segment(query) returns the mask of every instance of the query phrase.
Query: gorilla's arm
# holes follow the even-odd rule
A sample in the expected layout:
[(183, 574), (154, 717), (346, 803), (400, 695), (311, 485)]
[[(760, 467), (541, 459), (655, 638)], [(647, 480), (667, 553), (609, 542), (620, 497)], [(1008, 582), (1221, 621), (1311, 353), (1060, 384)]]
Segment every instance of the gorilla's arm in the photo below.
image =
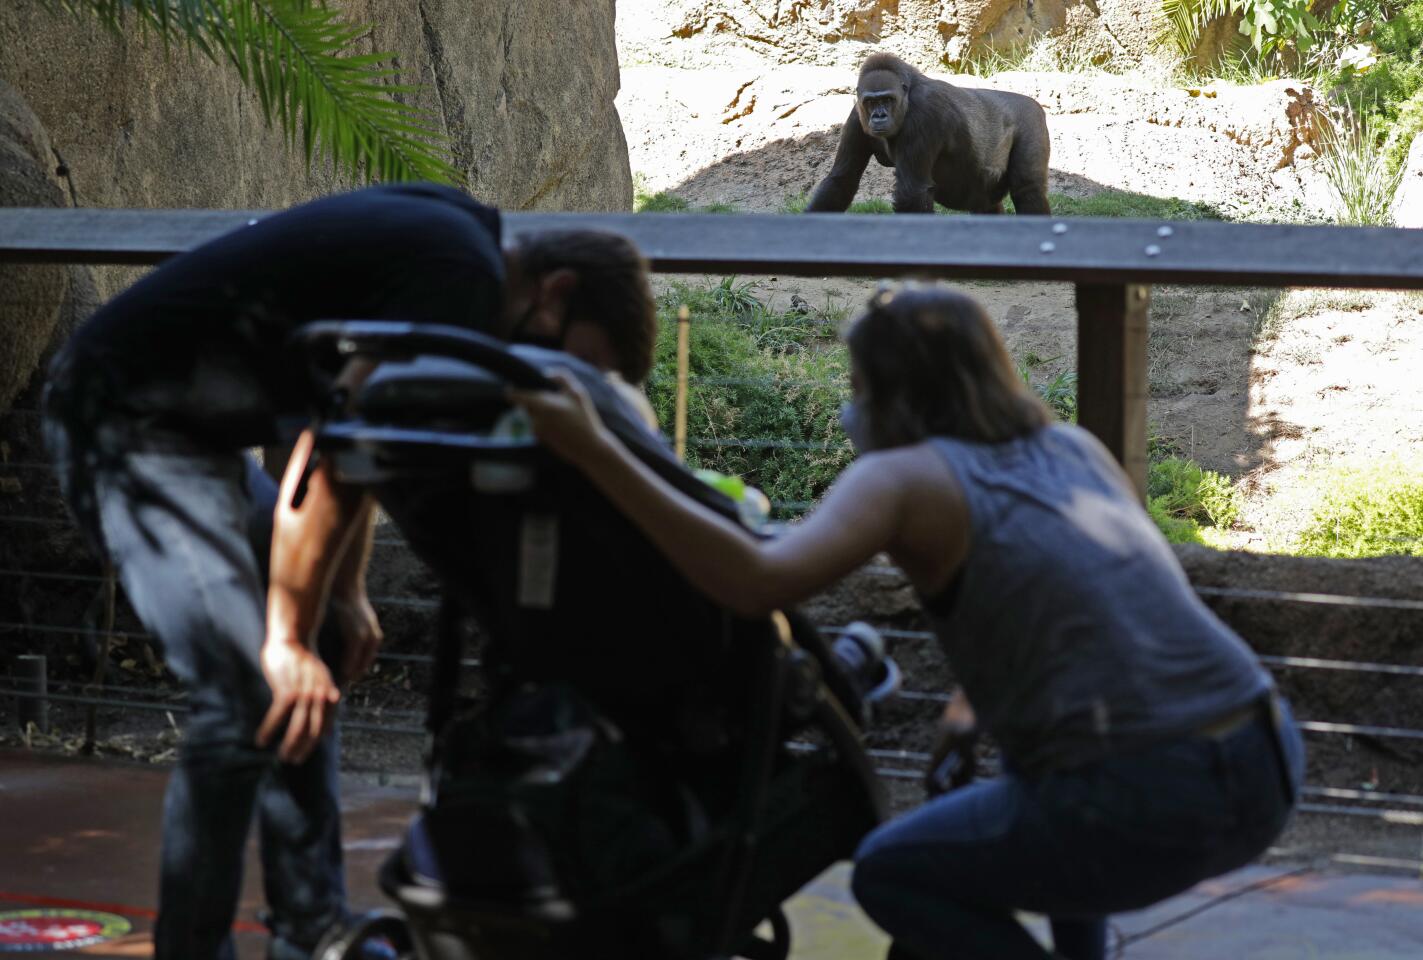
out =
[(862, 175), (873, 153), (873, 142), (861, 126), (857, 109), (852, 109), (849, 118), (845, 121), (831, 170), (816, 188), (806, 208), (806, 212), (843, 212), (849, 207), (857, 191)]
[(902, 132), (895, 146), (895, 185), (892, 200), (893, 208), (896, 213), (932, 213), (934, 209), (934, 189), (933, 168), (938, 144), (920, 139), (916, 142)]

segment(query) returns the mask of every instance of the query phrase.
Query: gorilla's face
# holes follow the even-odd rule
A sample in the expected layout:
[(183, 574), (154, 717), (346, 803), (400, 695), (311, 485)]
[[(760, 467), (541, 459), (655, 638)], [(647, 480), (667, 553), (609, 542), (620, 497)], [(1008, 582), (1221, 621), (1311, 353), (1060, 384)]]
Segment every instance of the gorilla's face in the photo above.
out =
[(908, 87), (897, 75), (889, 71), (877, 70), (862, 75), (858, 84), (857, 101), (861, 124), (866, 134), (873, 137), (889, 138), (898, 135), (904, 118), (907, 101)]

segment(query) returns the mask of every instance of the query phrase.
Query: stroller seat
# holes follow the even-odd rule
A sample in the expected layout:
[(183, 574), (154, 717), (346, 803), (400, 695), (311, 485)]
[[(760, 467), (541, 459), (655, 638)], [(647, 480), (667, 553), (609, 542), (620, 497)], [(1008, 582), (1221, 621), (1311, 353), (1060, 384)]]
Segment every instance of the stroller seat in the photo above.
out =
[[(645, 464), (703, 505), (735, 520), (736, 505), (691, 475), (597, 371), (559, 352), (504, 344), (460, 329), (381, 322), (327, 321), (298, 330), (297, 342), (319, 368), (358, 355), (382, 362), (355, 399), (353, 415), (320, 423), (316, 446), (342, 480), (368, 488), (442, 584), (428, 724), (433, 735), (423, 809), (379, 879), (400, 910), (332, 933), (320, 958), (354, 957), (364, 934), (379, 931), (422, 960), (643, 957), (673, 960), (787, 956), (790, 938), (779, 905), (805, 883), (852, 850), (883, 817), (883, 794), (842, 702), (847, 696), (819, 634), (792, 612), (764, 618), (738, 618), (696, 590), (586, 479), (538, 446), (504, 398), (508, 386), (547, 387), (541, 370), (555, 363), (579, 378), (606, 424)], [(483, 698), (473, 703), (458, 696), (458, 665), (470, 621), (483, 633)], [(773, 922), (770, 941), (754, 934), (764, 919)], [(810, 741), (787, 749), (792, 735)]]

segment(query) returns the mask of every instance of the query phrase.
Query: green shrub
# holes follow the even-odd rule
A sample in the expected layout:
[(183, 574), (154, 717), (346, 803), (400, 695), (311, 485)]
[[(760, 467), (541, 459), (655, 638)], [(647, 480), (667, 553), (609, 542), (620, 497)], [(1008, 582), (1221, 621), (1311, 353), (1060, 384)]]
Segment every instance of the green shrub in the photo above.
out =
[(1329, 471), (1314, 479), (1319, 491), (1308, 521), (1298, 537), (1296, 547), (1300, 554), (1333, 557), (1366, 557), (1386, 555), (1423, 556), (1423, 471), (1384, 461), (1367, 468), (1342, 468)]
[(1341, 8), (1349, 21), (1341, 27), (1354, 39), (1362, 41), (1375, 52), (1376, 61), (1364, 68), (1342, 66), (1334, 92), (1351, 103), (1361, 105), (1371, 113), (1375, 126), (1381, 131), (1398, 122), (1405, 105), (1423, 89), (1423, 58), (1419, 52), (1423, 47), (1423, 0), (1417, 0), (1396, 6), (1375, 1), (1357, 9), (1347, 4)]
[(1154, 516), (1158, 513), (1176, 519), (1228, 529), (1238, 519), (1243, 497), (1230, 479), (1215, 472), (1204, 470), (1193, 461), (1172, 455), (1150, 464), (1148, 475), (1148, 500)]
[[(848, 362), (844, 348), (835, 343), (836, 323), (824, 313), (776, 313), (768, 310), (753, 296), (754, 284), (729, 278), (710, 286), (676, 284), (659, 299), (660, 329), (649, 396), (665, 431), (671, 435), (675, 418), (677, 313), (684, 304), (690, 313), (687, 464), (737, 475), (763, 490), (773, 501), (804, 503), (818, 498), (852, 459), (852, 450), (839, 426), (839, 409), (848, 395)], [(724, 441), (748, 441), (768, 446), (716, 446)], [(772, 445), (787, 441), (807, 448)]]
[(1385, 146), (1386, 159), (1391, 170), (1402, 170), (1408, 153), (1415, 138), (1423, 134), (1423, 89), (1420, 89), (1399, 108), (1398, 115), (1389, 131)]
[(1018, 366), (1018, 372), (1025, 384), (1029, 385), (1061, 421), (1075, 423), (1077, 416), (1077, 393), (1078, 377), (1076, 371), (1070, 370), (1061, 371), (1050, 381), (1044, 384), (1034, 384), (1031, 373), (1035, 368), (1051, 361), (1042, 359), (1035, 354), (1028, 354)]
[(1187, 543), (1204, 544), (1201, 527), (1196, 521), (1171, 515), (1155, 498), (1150, 498), (1147, 504), (1148, 513), (1169, 542), (1175, 544)]
[(690, 209), (690, 204), (684, 199), (663, 190), (656, 193), (650, 194), (640, 192), (635, 195), (634, 206), (634, 211), (640, 213), (686, 212)]
[(1162, 41), (1187, 59), (1193, 55), (1207, 26), (1223, 17), (1237, 14), (1240, 18), (1239, 32), (1256, 54), (1266, 59), (1295, 58), (1306, 53), (1314, 46), (1323, 25), (1311, 11), (1312, 0), (1163, 0), (1161, 7), (1163, 32)]

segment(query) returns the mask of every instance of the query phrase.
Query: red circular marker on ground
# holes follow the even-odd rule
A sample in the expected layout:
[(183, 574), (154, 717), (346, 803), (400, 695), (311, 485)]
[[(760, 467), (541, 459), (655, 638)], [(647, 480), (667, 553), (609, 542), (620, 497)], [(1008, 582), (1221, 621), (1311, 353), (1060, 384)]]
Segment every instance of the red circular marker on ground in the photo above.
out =
[(0, 911), (0, 952), (32, 952), (77, 949), (94, 945), (125, 935), (131, 931), (131, 923), (120, 915), (90, 910), (49, 908)]

